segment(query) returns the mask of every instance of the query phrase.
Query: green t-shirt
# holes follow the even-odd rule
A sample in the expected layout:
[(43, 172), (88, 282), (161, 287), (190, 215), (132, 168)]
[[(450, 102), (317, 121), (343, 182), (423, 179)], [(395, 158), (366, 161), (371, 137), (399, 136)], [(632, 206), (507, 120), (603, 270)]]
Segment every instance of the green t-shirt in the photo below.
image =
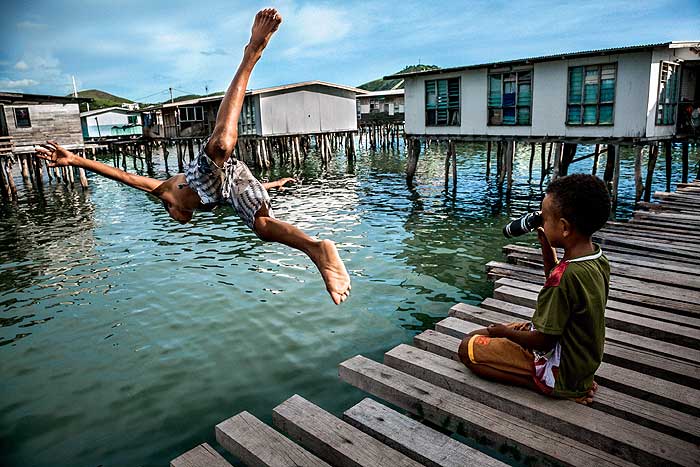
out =
[(535, 329), (545, 334), (560, 336), (560, 360), (552, 395), (560, 397), (579, 397), (585, 395), (592, 385), (594, 375), (602, 360), (605, 335), (605, 324), (604, 313), (609, 290), (610, 271), (609, 262), (597, 244), (593, 254), (561, 262), (549, 273), (544, 287), (538, 295), (537, 307), (532, 319)]

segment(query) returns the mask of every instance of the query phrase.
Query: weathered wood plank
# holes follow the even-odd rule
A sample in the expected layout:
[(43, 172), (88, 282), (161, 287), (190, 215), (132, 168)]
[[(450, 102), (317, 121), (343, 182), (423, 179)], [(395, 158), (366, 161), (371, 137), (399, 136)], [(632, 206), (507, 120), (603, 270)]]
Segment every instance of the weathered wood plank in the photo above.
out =
[[(700, 349), (700, 329), (630, 314), (615, 310), (608, 307), (605, 313), (605, 321), (607, 327), (624, 331), (689, 347), (695, 349)], [(506, 286), (500, 286), (494, 290), (494, 298), (528, 307), (534, 309), (537, 305), (537, 292)]]
[(507, 465), (477, 450), (455, 440), (415, 420), (401, 414), (371, 399), (367, 398), (356, 405), (344, 412), (344, 418), (347, 422), (396, 450), (427, 466), (436, 467), (461, 467), (469, 465), (498, 466)]
[(224, 458), (209, 445), (205, 442), (169, 462), (171, 467), (231, 467), (231, 464), (227, 462)]
[(359, 430), (306, 400), (299, 395), (295, 395), (273, 409), (273, 420), (276, 426), (286, 432), (293, 439), (315, 454), (333, 465), (342, 466), (356, 466), (416, 467), (420, 464)]
[(504, 412), (641, 465), (653, 465), (670, 461), (684, 465), (692, 465), (700, 459), (700, 448), (692, 444), (593, 409), (569, 400), (548, 398), (529, 389), (510, 386), (485, 380), (475, 375), (461, 363), (402, 343), (385, 354), (385, 365)]
[[(689, 413), (695, 416), (700, 416), (700, 390), (662, 379), (655, 376), (642, 373), (622, 367), (610, 364), (604, 361), (596, 372), (596, 379), (600, 384), (631, 395)], [(504, 322), (502, 317), (491, 322), (483, 312), (478, 318), (481, 324), (487, 325), (498, 322)], [(458, 329), (453, 335), (459, 335)], [(457, 341), (464, 336), (460, 336)]]
[(243, 412), (216, 425), (215, 430), (217, 442), (246, 465), (253, 467), (261, 466), (278, 467), (311, 466), (328, 467), (328, 464), (302, 448), (284, 436), (262, 422), (248, 412)]
[(498, 450), (521, 463), (528, 465), (633, 465), (629, 462), (559, 434), (522, 420), (419, 379), (360, 356), (356, 356), (340, 364), (339, 375), (342, 380), (414, 414), (418, 415), (447, 430), (478, 440), (483, 444)]
[[(624, 393), (610, 388), (600, 384), (594, 400), (593, 408), (609, 413), (688, 441), (693, 442), (700, 436), (700, 427), (697, 426), (698, 420), (696, 416)], [(461, 340), (452, 336), (431, 330), (427, 330), (414, 337), (414, 345), (419, 348), (459, 362), (457, 353)]]
[[(700, 368), (700, 351), (686, 347), (610, 328), (606, 328), (606, 341), (619, 344), (638, 352), (649, 352), (655, 355), (687, 365), (694, 369)], [(529, 319), (534, 312), (533, 308), (527, 307), (496, 299), (491, 298), (487, 298), (480, 304), (480, 308), (496, 311), (512, 316), (517, 319)], [(695, 370), (691, 373), (695, 375)], [(455, 316), (460, 317), (456, 313)]]

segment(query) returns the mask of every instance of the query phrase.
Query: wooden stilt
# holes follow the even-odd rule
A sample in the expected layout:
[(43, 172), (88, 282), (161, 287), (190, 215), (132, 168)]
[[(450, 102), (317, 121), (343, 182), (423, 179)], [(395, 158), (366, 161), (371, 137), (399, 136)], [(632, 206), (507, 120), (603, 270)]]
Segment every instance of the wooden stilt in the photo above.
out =
[(451, 160), (452, 169), (452, 173), (453, 191), (456, 191), (457, 187), (457, 175), (456, 152), (456, 144), (453, 140), (450, 144)]
[(570, 165), (574, 159), (576, 152), (577, 148), (577, 144), (573, 143), (563, 143), (562, 153), (560, 165), (559, 170), (559, 176), (564, 176), (568, 175), (569, 164)]
[(640, 145), (635, 147), (634, 177), (635, 185), (635, 205), (640, 201), (644, 187), (642, 179), (642, 158), (643, 146)]
[(531, 151), (530, 153), (529, 168), (529, 174), (528, 181), (530, 184), (532, 180), (533, 168), (535, 153), (535, 145), (534, 143), (530, 143), (530, 147)]
[(4, 156), (0, 161), (0, 190), (3, 200), (7, 202), (11, 199), (11, 191), (9, 187), (8, 180), (8, 175), (5, 170), (4, 163)]
[(620, 145), (615, 145), (614, 148), (615, 155), (614, 160), (613, 183), (612, 181), (613, 190), (612, 205), (611, 214), (612, 218), (614, 218), (616, 211), (618, 199), (619, 187), (620, 163)]
[(682, 172), (681, 183), (688, 183), (689, 159), (689, 153), (688, 142), (682, 142)]
[(658, 155), (658, 143), (651, 143), (649, 150), (649, 157), (647, 167), (646, 180), (644, 190), (644, 201), (649, 202), (651, 198), (652, 189), (653, 175)]
[(414, 186), (414, 178), (420, 153), (420, 142), (413, 138), (407, 140), (408, 147), (407, 173), (407, 184), (410, 188)]
[(600, 151), (600, 144), (596, 144), (595, 146), (593, 164), (591, 174), (595, 176), (598, 168), (599, 157)]
[(491, 141), (488, 141), (487, 144), (486, 165), (486, 179), (488, 180), (490, 176), (491, 156), (491, 148), (492, 144)]
[(666, 192), (671, 192), (672, 165), (672, 141), (664, 141), (665, 163), (666, 188)]
[(178, 141), (176, 141), (177, 156), (178, 162), (178, 170), (180, 173), (184, 172), (183, 156), (182, 151), (181, 143)]
[(449, 176), (451, 160), (451, 152), (450, 154), (451, 141), (448, 140), (447, 144), (447, 148), (444, 166), (444, 179), (445, 189), (447, 192), (449, 180)]
[(502, 141), (497, 141), (496, 160), (497, 182), (500, 187), (502, 184), (504, 179), (503, 162), (503, 158), (504, 146)]
[(189, 155), (189, 159), (190, 163), (193, 159), (194, 161), (194, 150), (193, 141), (191, 138), (187, 140), (187, 146)]
[(548, 143), (544, 142), (541, 145), (541, 154), (540, 152), (541, 163), (540, 186), (542, 186), (547, 174), (547, 165), (546, 152), (547, 144)]
[(513, 180), (513, 169), (514, 161), (517, 149), (517, 142), (514, 140), (508, 142), (507, 161), (507, 175), (506, 173), (507, 181), (507, 194), (510, 194), (512, 188)]
[[(6, 180), (9, 190), (10, 199), (17, 200), (17, 190), (12, 173), (12, 162), (11, 156), (6, 156), (2, 158), (3, 162), (3, 167), (5, 172)], [(36, 159), (38, 163), (41, 163), (41, 160)]]

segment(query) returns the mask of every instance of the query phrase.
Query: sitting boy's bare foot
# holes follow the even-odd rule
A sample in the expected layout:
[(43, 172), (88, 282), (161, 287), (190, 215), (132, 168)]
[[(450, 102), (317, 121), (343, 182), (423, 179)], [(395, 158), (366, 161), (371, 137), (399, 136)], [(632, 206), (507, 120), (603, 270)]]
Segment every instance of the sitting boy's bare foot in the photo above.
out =
[(590, 405), (593, 401), (593, 399), (598, 388), (598, 384), (594, 381), (592, 386), (589, 390), (587, 394), (578, 398), (574, 398), (573, 400), (578, 403), (585, 405)]
[(277, 29), (282, 21), (282, 18), (274, 8), (267, 8), (258, 12), (255, 18), (251, 33), (251, 38), (248, 47), (250, 47), (251, 51), (260, 53), (267, 45), (272, 35)]
[(350, 282), (350, 278), (333, 242), (329, 240), (323, 240), (317, 243), (317, 248), (311, 256), (312, 259), (317, 266), (321, 274), (330, 295), (336, 305), (346, 300), (349, 296), (351, 287)]

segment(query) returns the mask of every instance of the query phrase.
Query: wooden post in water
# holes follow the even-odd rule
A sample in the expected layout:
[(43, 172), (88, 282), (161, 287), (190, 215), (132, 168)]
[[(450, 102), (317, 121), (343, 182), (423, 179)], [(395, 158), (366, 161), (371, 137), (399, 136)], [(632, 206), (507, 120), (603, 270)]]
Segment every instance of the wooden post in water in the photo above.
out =
[(665, 162), (666, 187), (666, 191), (669, 192), (671, 191), (672, 164), (672, 142), (669, 140), (664, 142)]
[(486, 179), (488, 180), (490, 176), (491, 158), (491, 148), (492, 144), (490, 140), (487, 143), (486, 165)]
[(682, 143), (682, 172), (681, 183), (688, 183), (689, 159), (689, 154), (688, 141)]
[(548, 143), (545, 142), (541, 143), (541, 151), (540, 155), (541, 161), (540, 187), (542, 186), (545, 179), (547, 173), (547, 169), (546, 165), (547, 161), (546, 156), (546, 150), (547, 144)]
[(554, 148), (553, 153), (552, 180), (553, 180), (559, 177), (560, 163), (561, 163), (563, 144), (559, 142), (553, 144)]
[[(6, 155), (0, 159), (2, 161), (3, 169), (5, 173), (6, 180), (9, 190), (9, 194), (13, 201), (17, 201), (17, 189), (13, 179), (12, 170), (12, 162), (11, 155)], [(37, 159), (38, 162), (42, 162), (41, 160)]]
[(600, 144), (596, 144), (595, 146), (593, 164), (591, 174), (595, 176), (597, 172), (599, 159), (600, 151)]
[(649, 157), (647, 166), (646, 181), (644, 191), (644, 202), (650, 202), (652, 189), (653, 175), (658, 155), (658, 143), (655, 142), (650, 145), (649, 150)]
[(407, 184), (410, 188), (414, 186), (413, 182), (415, 174), (417, 167), (418, 160), (420, 153), (420, 142), (413, 138), (409, 138), (407, 141), (408, 150), (406, 177)]
[(25, 182), (25, 183), (29, 181), (29, 173), (27, 159), (28, 156), (20, 154), (18, 157), (20, 161), (21, 171), (22, 177)]
[(497, 147), (496, 168), (497, 172), (496, 176), (498, 185), (501, 187), (504, 179), (503, 160), (503, 155), (504, 149), (502, 141), (497, 141)]
[(5, 173), (4, 162), (4, 157), (0, 156), (0, 190), (3, 200), (9, 201), (11, 197), (11, 191), (7, 179), (7, 174)]
[(512, 187), (513, 181), (513, 169), (514, 159), (516, 154), (517, 148), (517, 143), (514, 139), (513, 141), (507, 141), (506, 158), (506, 172), (507, 182), (506, 194), (510, 195)]
[(559, 176), (564, 176), (568, 175), (568, 170), (570, 165), (574, 159), (576, 152), (577, 148), (577, 144), (573, 143), (564, 143), (563, 145), (562, 156), (559, 173)]
[(457, 187), (457, 175), (456, 152), (456, 144), (453, 140), (450, 143), (450, 149), (452, 160), (452, 171), (453, 191), (456, 191)]
[(616, 211), (618, 199), (619, 187), (620, 165), (620, 145), (615, 145), (614, 148), (615, 153), (614, 162), (615, 162), (613, 174), (613, 181), (612, 183), (613, 189), (612, 210), (611, 214), (614, 218)]
[(190, 137), (187, 141), (187, 146), (189, 155), (189, 159), (190, 163), (193, 159), (194, 161), (194, 152), (193, 141)]
[(529, 172), (528, 183), (531, 183), (532, 179), (533, 168), (535, 153), (535, 143), (530, 143), (530, 149), (531, 149), (530, 153), (529, 168)]
[(634, 147), (635, 151), (634, 173), (635, 189), (635, 206), (641, 199), (642, 193), (644, 188), (642, 178), (642, 158), (643, 146), (638, 145)]
[(447, 148), (444, 166), (444, 175), (445, 191), (447, 191), (448, 187), (449, 179), (449, 175), (451, 160), (451, 142), (449, 139), (447, 143)]

